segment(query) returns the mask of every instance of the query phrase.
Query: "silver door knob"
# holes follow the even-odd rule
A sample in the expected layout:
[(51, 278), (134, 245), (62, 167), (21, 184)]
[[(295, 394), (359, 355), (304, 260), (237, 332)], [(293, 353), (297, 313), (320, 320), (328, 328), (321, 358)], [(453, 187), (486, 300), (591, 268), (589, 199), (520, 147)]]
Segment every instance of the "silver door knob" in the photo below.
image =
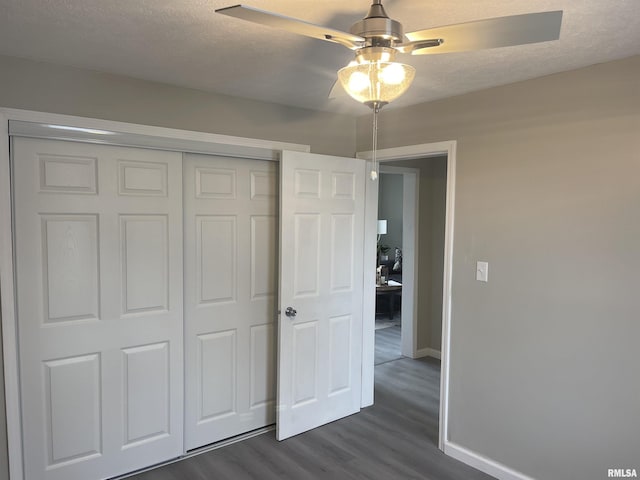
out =
[(291, 307), (287, 307), (285, 311), (285, 315), (288, 317), (294, 317), (297, 315), (297, 311), (293, 308)]

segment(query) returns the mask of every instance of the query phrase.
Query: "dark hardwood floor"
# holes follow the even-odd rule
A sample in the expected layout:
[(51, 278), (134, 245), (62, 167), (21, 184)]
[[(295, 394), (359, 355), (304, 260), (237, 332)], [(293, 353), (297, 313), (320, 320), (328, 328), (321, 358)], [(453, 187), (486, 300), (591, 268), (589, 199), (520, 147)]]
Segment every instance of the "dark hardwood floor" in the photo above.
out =
[(487, 480), (493, 478), (446, 456), (437, 448), (440, 363), (436, 360), (402, 358), (376, 366), (375, 405), (356, 414), (281, 442), (276, 441), (273, 431), (159, 468), (130, 477), (131, 480), (302, 480), (306, 479), (385, 480), (421, 479), (428, 480)]

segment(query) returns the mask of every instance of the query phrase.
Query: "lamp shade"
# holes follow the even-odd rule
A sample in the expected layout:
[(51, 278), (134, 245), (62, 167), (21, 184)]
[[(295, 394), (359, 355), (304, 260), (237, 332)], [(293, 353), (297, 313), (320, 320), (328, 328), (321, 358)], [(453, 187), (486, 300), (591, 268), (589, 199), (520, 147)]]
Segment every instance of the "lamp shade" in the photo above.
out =
[(378, 220), (377, 223), (377, 234), (379, 235), (383, 234), (387, 234), (387, 220)]
[(345, 90), (353, 99), (370, 106), (376, 105), (381, 106), (393, 101), (404, 93), (411, 84), (415, 76), (415, 70), (412, 66), (396, 62), (374, 61), (360, 63), (353, 62), (338, 71), (338, 79)]

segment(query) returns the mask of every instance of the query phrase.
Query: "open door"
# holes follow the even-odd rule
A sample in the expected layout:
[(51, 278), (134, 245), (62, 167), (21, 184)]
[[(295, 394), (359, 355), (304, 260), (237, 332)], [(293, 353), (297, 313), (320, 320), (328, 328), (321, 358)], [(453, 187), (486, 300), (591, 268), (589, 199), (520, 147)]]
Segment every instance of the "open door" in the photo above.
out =
[(283, 152), (281, 164), (280, 231), (280, 263), (278, 373), (277, 439), (281, 440), (360, 411), (361, 391), (363, 281), (365, 161), (361, 160), (295, 152)]

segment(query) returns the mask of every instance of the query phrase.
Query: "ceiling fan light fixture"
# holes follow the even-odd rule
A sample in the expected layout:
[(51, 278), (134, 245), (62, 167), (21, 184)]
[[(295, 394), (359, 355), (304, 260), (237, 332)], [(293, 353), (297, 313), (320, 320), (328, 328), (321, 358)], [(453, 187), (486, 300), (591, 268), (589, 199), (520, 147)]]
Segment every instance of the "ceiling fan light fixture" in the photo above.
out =
[[(357, 57), (357, 61), (353, 61), (338, 71), (338, 78), (341, 85), (349, 95), (357, 101), (369, 106), (373, 112), (373, 123), (372, 138), (373, 142), (372, 157), (372, 168), (370, 172), (370, 178), (375, 181), (378, 177), (378, 165), (376, 153), (377, 147), (377, 119), (379, 111), (383, 106), (401, 96), (410, 86), (415, 76), (415, 68), (409, 65), (391, 61), (382, 61), (378, 57), (388, 53), (385, 49), (373, 49), (369, 51), (361, 52)], [(366, 53), (378, 58), (374, 59), (365, 59)]]
[(361, 63), (350, 64), (338, 71), (338, 78), (342, 86), (349, 95), (357, 101), (372, 107), (385, 105), (401, 96), (410, 86), (415, 76), (415, 70), (412, 66), (396, 62), (386, 62), (377, 61)]

